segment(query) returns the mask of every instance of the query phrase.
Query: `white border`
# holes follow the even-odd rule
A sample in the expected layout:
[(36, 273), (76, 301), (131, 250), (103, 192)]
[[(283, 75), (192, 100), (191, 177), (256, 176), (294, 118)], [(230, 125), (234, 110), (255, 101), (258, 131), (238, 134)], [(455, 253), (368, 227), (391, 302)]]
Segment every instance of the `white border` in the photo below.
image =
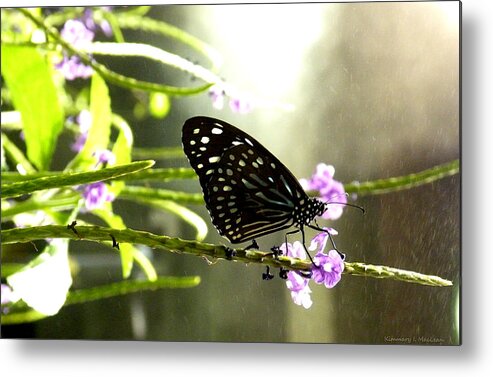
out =
[[(358, 375), (399, 376), (427, 376), (435, 374), (451, 376), (480, 375), (493, 370), (491, 358), (492, 328), (492, 311), (491, 270), (493, 255), (490, 238), (493, 214), (491, 153), (493, 140), (492, 97), (492, 38), (491, 1), (463, 0), (463, 65), (463, 115), (462, 119), (463, 193), (463, 347), (391, 346), (353, 346), (319, 345), (134, 342), (54, 341), (40, 341), (0, 340), (0, 354), (2, 375), (71, 376), (140, 376), (153, 375), (168, 376), (174, 374), (181, 376), (210, 374), (214, 376), (231, 375), (268, 376), (309, 376), (314, 373), (324, 376)], [(66, 1), (36, 1), (2, 0), (2, 6), (68, 5), (78, 4)], [(90, 5), (133, 4), (128, 1), (86, 1), (77, 3)], [(204, 1), (179, 1), (178, 3), (204, 3)], [(148, 4), (163, 4), (163, 1), (147, 1)]]

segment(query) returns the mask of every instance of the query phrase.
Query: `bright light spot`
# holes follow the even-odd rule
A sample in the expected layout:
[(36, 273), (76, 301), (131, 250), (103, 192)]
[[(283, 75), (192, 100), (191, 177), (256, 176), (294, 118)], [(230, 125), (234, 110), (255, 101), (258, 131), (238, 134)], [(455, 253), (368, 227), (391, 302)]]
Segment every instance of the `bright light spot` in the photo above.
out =
[(249, 84), (258, 86), (247, 88), (257, 93), (261, 93), (268, 97), (278, 98), (286, 93), (296, 82), (306, 61), (306, 54), (320, 36), (324, 20), (327, 16), (325, 5), (313, 4), (290, 4), (284, 5), (274, 4), (252, 5), (241, 5), (212, 7), (211, 23), (218, 34), (218, 40), (213, 43), (220, 51), (228, 49), (238, 60), (234, 62), (229, 61), (227, 65), (234, 64), (237, 70), (235, 75), (245, 80), (241, 84), (235, 78), (235, 84), (242, 88)]

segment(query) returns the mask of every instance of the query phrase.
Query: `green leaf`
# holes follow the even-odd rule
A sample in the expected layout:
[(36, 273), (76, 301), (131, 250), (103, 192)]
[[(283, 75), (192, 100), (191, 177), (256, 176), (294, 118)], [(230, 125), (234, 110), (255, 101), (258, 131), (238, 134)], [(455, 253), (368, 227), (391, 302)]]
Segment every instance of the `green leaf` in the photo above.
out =
[(195, 239), (199, 241), (203, 241), (207, 235), (208, 231), (207, 223), (197, 214), (189, 209), (172, 201), (164, 200), (156, 200), (140, 198), (137, 202), (158, 208), (167, 211), (176, 215), (189, 224), (194, 227), (196, 231), (196, 235)]
[[(111, 228), (118, 229), (125, 229), (126, 227), (121, 217), (113, 213), (111, 206), (111, 203), (107, 203), (107, 209), (99, 209), (91, 211), (93, 214), (99, 217), (107, 223)], [(120, 245), (119, 248), (121, 258), (122, 270), (122, 274), (124, 278), (128, 278), (130, 276), (133, 264), (133, 245), (125, 243)]]
[[(128, 278), (130, 276), (133, 265), (134, 258), (137, 260), (149, 280), (153, 281), (157, 279), (157, 274), (154, 268), (150, 262), (136, 247), (129, 243), (123, 243), (119, 245), (122, 267), (122, 274), (124, 278)], [(127, 229), (121, 217), (113, 213), (111, 207), (111, 203), (107, 203), (107, 208), (103, 210), (93, 210), (92, 213), (99, 217), (109, 225), (112, 229)]]
[(53, 70), (46, 58), (35, 47), (2, 44), (1, 63), (1, 71), (11, 95), (14, 106), (21, 114), (28, 158), (40, 170), (48, 170), (58, 137), (63, 127), (64, 113), (57, 94), (57, 90), (53, 78)]
[(170, 103), (169, 96), (163, 93), (154, 92), (150, 94), (149, 110), (151, 115), (156, 118), (161, 119), (167, 116), (170, 110)]
[(87, 172), (75, 173), (68, 173), (29, 180), (1, 185), (1, 198), (15, 197), (41, 190), (85, 184), (107, 180), (148, 168), (154, 165), (154, 161), (148, 160), (146, 161), (140, 161), (129, 164)]
[(127, 122), (121, 117), (115, 114), (112, 114), (112, 123), (119, 129), (119, 133), (116, 142), (114, 143), (112, 151), (115, 156), (116, 160), (118, 164), (126, 164), (131, 162), (131, 155), (133, 143), (133, 134), (131, 129)]
[[(36, 170), (27, 159), (24, 154), (14, 143), (10, 141), (6, 134), (2, 133), (1, 136), (2, 146), (2, 150), (4, 149), (7, 156), (15, 165), (16, 169), (19, 171), (23, 171), (23, 173), (34, 173)], [(3, 168), (3, 162), (2, 165)], [(22, 176), (25, 177), (25, 175)]]
[(68, 256), (68, 239), (56, 239), (51, 241), (50, 245), (46, 247), (45, 251), (19, 271), (7, 277), (7, 282), (12, 288), (15, 295), (36, 311), (45, 315), (55, 315), (65, 303), (66, 297), (72, 282), (70, 271)]
[[(112, 114), (112, 124), (116, 126), (119, 130), (119, 133), (117, 139), (114, 144), (112, 151), (115, 156), (116, 162), (118, 164), (125, 164), (131, 162), (131, 157), (133, 142), (133, 134), (131, 129), (127, 122), (122, 118), (116, 114)], [(114, 181), (111, 186), (111, 192), (117, 197), (125, 185), (124, 181)]]
[(84, 170), (95, 163), (93, 153), (99, 150), (107, 149), (110, 140), (111, 112), (111, 103), (108, 88), (104, 80), (95, 72), (92, 77), (90, 95), (90, 111), (92, 118), (92, 123), (88, 133), (87, 139), (82, 150), (69, 165), (71, 169), (76, 168), (80, 170)]

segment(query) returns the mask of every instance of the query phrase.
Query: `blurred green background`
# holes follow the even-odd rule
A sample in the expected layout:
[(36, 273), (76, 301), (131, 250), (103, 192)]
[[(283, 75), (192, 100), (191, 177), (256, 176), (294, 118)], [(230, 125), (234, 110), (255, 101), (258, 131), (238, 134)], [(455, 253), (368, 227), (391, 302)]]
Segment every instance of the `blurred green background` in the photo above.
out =
[[(125, 117), (133, 127), (136, 147), (179, 146), (182, 125), (187, 118), (200, 114), (221, 118), (247, 131), (271, 151), (299, 178), (310, 176), (319, 161), (336, 166), (335, 178), (345, 183), (411, 174), (460, 157), (460, 129), (459, 2), (397, 3), (237, 5), (154, 6), (148, 16), (164, 20), (202, 39), (219, 51), (225, 60), (220, 73), (228, 82), (259, 97), (275, 99), (293, 105), (292, 112), (273, 108), (255, 109), (247, 114), (236, 114), (227, 107), (216, 111), (207, 95), (172, 99), (171, 111), (164, 120), (133, 118), (133, 98), (124, 90), (110, 85), (113, 111)], [(338, 221), (319, 223), (338, 229), (337, 244), (347, 255), (347, 260), (391, 266), (443, 277), (454, 282), (454, 287), (438, 288), (345, 275), (332, 291), (311, 283), (314, 304), (308, 311), (293, 304), (283, 280), (261, 281), (262, 267), (221, 261), (211, 266), (199, 258), (148, 250), (159, 275), (200, 275), (202, 284), (190, 289), (147, 292), (66, 307), (57, 315), (29, 325), (2, 327), (2, 336), (65, 339), (123, 339), (181, 341), (286, 342), (372, 344), (458, 344), (460, 340), (460, 175), (456, 175), (418, 188), (390, 194), (356, 198), (351, 202), (364, 207), (367, 214), (348, 208)], [(121, 279), (119, 255), (93, 243), (76, 242), (69, 250), (80, 268), (73, 288), (84, 288)], [(120, 201), (113, 206), (131, 228), (184, 238), (193, 238), (193, 230), (169, 214)], [(115, 70), (145, 80), (178, 85), (190, 83), (192, 78), (137, 59), (101, 60)], [(125, 32), (126, 40), (152, 44), (193, 60), (201, 58), (171, 40), (137, 32)], [(214, 230), (205, 207), (194, 207), (211, 226), (207, 242), (228, 244)], [(257, 239), (262, 249), (284, 242), (283, 232)], [(182, 181), (162, 186), (200, 192), (199, 181)], [(176, 159), (171, 166), (188, 166), (186, 159)], [(157, 167), (170, 167), (170, 161), (157, 163)]]

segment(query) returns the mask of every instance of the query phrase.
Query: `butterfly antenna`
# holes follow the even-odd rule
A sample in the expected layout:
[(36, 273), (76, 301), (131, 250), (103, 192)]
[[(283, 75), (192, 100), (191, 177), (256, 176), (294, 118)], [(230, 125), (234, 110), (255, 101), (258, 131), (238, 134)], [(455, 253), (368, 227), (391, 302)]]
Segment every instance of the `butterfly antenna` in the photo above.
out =
[(325, 202), (326, 205), (333, 204), (337, 204), (354, 208), (361, 210), (364, 215), (366, 211), (365, 210), (363, 207), (353, 204), (349, 203), (337, 202)]
[(325, 202), (323, 203), (326, 205), (333, 204), (337, 204), (341, 205), (355, 208), (361, 210), (363, 214), (365, 213), (365, 209), (362, 207), (354, 204), (341, 202), (335, 202), (331, 201), (332, 199), (333, 198), (338, 197), (342, 195), (344, 195), (348, 198), (349, 194), (345, 192), (346, 193), (337, 194)]

